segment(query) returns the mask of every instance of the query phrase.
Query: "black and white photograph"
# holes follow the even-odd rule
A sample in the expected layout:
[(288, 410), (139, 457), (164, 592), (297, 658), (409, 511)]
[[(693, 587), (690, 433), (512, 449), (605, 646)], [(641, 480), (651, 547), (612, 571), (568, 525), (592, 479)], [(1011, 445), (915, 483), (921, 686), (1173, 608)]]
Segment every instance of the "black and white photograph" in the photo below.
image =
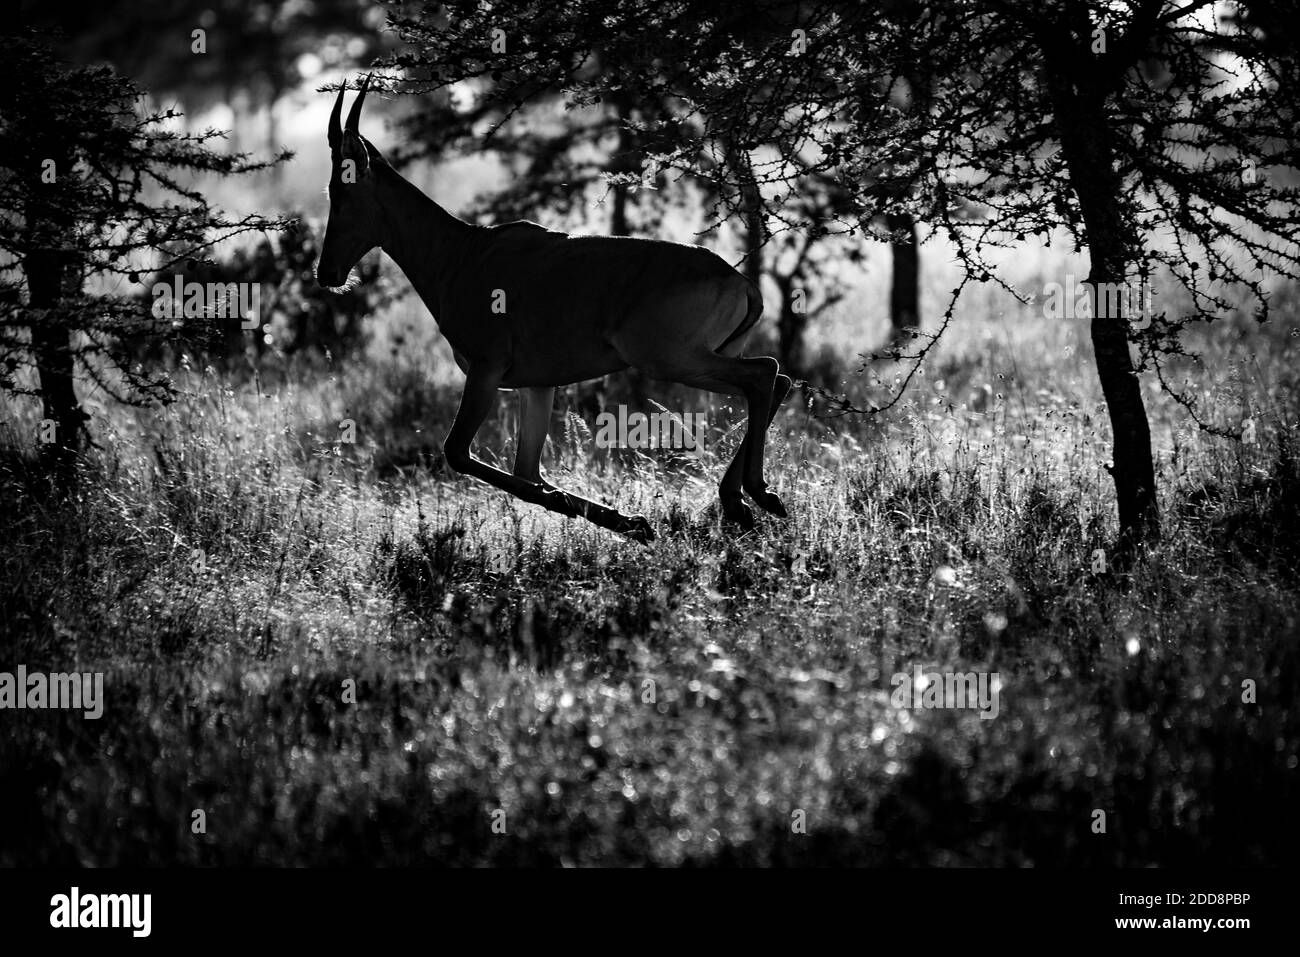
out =
[(470, 915), (467, 894), (495, 900), (487, 931), (525, 934), (524, 903), (557, 929), (599, 913), (652, 914), (666, 943), (690, 911), (763, 941), (770, 920), (886, 922), (917, 936), (983, 919), (1004, 932), (1259, 947), (1300, 839), (1300, 0), (22, 0), (4, 17), (0, 113), (0, 925), (50, 944), (221, 939), (343, 946), (339, 922)]

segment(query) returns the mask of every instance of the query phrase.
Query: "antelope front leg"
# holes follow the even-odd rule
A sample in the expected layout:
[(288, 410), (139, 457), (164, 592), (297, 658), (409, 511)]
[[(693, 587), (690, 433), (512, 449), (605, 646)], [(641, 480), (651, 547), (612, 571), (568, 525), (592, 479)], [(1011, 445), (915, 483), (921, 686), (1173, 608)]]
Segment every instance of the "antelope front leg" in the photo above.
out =
[(580, 517), (599, 526), (624, 535), (639, 542), (653, 541), (655, 536), (648, 520), (641, 516), (627, 516), (615, 510), (556, 488), (543, 482), (538, 484), (527, 483), (525, 491), (512, 493), (523, 500), (570, 517)]
[(477, 478), (525, 501), (569, 517), (578, 517), (641, 542), (653, 540), (653, 532), (647, 520), (640, 516), (626, 516), (613, 509), (529, 479), (508, 473), (475, 458), (470, 451), (473, 439), (482, 423), (495, 407), (502, 374), (498, 369), (485, 370), (471, 366), (467, 374), (466, 385), (452, 427), (444, 444), (444, 454), (449, 465), (458, 472)]

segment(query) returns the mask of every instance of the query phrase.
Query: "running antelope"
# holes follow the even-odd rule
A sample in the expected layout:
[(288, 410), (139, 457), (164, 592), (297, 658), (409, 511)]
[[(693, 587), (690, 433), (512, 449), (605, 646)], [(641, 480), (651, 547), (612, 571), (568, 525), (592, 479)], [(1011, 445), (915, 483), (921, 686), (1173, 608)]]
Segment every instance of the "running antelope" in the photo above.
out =
[[(322, 286), (341, 293), (357, 281), (352, 267), (371, 249), (381, 246), (401, 268), (435, 318), (466, 378), (458, 411), (443, 447), (447, 463), (456, 471), (478, 478), (523, 500), (571, 517), (579, 517), (642, 542), (654, 538), (650, 523), (557, 489), (543, 480), (539, 468), (557, 387), (601, 377), (633, 366), (649, 376), (745, 399), (748, 417), (744, 439), (719, 484), (723, 516), (748, 530), (755, 520), (741, 490), (765, 511), (784, 517), (785, 508), (763, 479), (764, 435), (792, 383), (772, 357), (744, 357), (744, 346), (763, 309), (760, 291), (716, 254), (699, 246), (644, 239), (570, 235), (524, 221), (486, 228), (466, 223), (449, 214), (394, 170), (357, 127), (370, 76), (361, 84), (343, 128), (339, 121), (346, 83), (340, 88), (330, 119), (328, 137), (332, 155), (329, 217), (316, 277)], [(518, 390), (521, 400), (513, 474), (494, 467), (470, 454), (472, 440), (505, 388)]]

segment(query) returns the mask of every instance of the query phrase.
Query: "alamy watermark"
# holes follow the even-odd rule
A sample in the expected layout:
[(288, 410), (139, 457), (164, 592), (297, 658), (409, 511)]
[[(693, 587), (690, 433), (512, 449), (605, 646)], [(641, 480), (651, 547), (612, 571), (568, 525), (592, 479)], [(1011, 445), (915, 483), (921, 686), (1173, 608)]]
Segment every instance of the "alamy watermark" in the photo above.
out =
[(685, 413), (680, 415), (667, 411), (651, 413), (629, 412), (625, 405), (618, 405), (617, 412), (603, 411), (596, 416), (595, 444), (597, 448), (680, 449), (697, 452), (703, 451), (705, 439), (706, 425), (704, 413)]
[(979, 709), (979, 718), (989, 720), (996, 718), (1000, 709), (1001, 676), (999, 672), (926, 672), (916, 664), (912, 672), (895, 672), (890, 680), (894, 690), (891, 696), (891, 706), (901, 709)]
[(1149, 282), (1125, 283), (1093, 283), (1077, 280), (1073, 274), (1066, 274), (1064, 283), (1048, 282), (1043, 286), (1043, 312), (1046, 319), (1136, 318), (1150, 318), (1152, 314), (1152, 290)]
[(116, 894), (82, 894), (77, 886), (72, 886), (68, 894), (57, 894), (51, 897), (50, 927), (58, 929), (97, 928), (130, 928), (134, 937), (141, 938), (151, 936), (151, 893)]
[(20, 664), (14, 672), (0, 672), (0, 709), (60, 709), (83, 710), (87, 719), (97, 719), (102, 716), (104, 707), (103, 673), (58, 673), (28, 672), (26, 666)]
[(259, 283), (217, 282), (204, 283), (186, 282), (178, 274), (171, 283), (159, 282), (152, 287), (153, 302), (152, 313), (155, 318), (172, 320), (173, 326), (179, 326), (185, 318), (240, 319), (243, 329), (256, 329), (259, 324), (261, 299)]

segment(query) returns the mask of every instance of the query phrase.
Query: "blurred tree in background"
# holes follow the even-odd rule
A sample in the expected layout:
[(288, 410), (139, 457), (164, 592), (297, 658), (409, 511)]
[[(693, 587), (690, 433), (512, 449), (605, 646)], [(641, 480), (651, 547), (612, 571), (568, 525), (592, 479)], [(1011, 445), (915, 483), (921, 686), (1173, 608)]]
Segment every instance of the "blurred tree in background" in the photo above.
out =
[[(335, 360), (349, 359), (362, 351), (369, 339), (364, 321), (399, 298), (399, 287), (381, 270), (379, 258), (367, 257), (355, 266), (359, 282), (344, 294), (332, 292), (318, 285), (314, 271), (320, 254), (319, 239), (324, 234), (324, 224), (289, 213), (292, 225), (193, 270), (186, 278), (203, 283), (256, 282), (260, 296), (260, 323), (256, 329), (246, 329), (237, 316), (215, 319), (204, 327), (202, 340), (190, 340), (185, 345), (228, 371), (258, 367), (268, 355)], [(159, 274), (155, 280), (165, 282), (170, 278)]]
[[(178, 0), (73, 0), (59, 4), (27, 4), (29, 20), (60, 28), (67, 38), (60, 50), (70, 61), (87, 64), (109, 62), (155, 96), (175, 96), (192, 115), (224, 102), (240, 113), (266, 109), (265, 149), (274, 150), (280, 147), (274, 104), (322, 70), (364, 63), (385, 52), (384, 10), (367, 0)], [(202, 52), (197, 52), (195, 31), (202, 31)]]

